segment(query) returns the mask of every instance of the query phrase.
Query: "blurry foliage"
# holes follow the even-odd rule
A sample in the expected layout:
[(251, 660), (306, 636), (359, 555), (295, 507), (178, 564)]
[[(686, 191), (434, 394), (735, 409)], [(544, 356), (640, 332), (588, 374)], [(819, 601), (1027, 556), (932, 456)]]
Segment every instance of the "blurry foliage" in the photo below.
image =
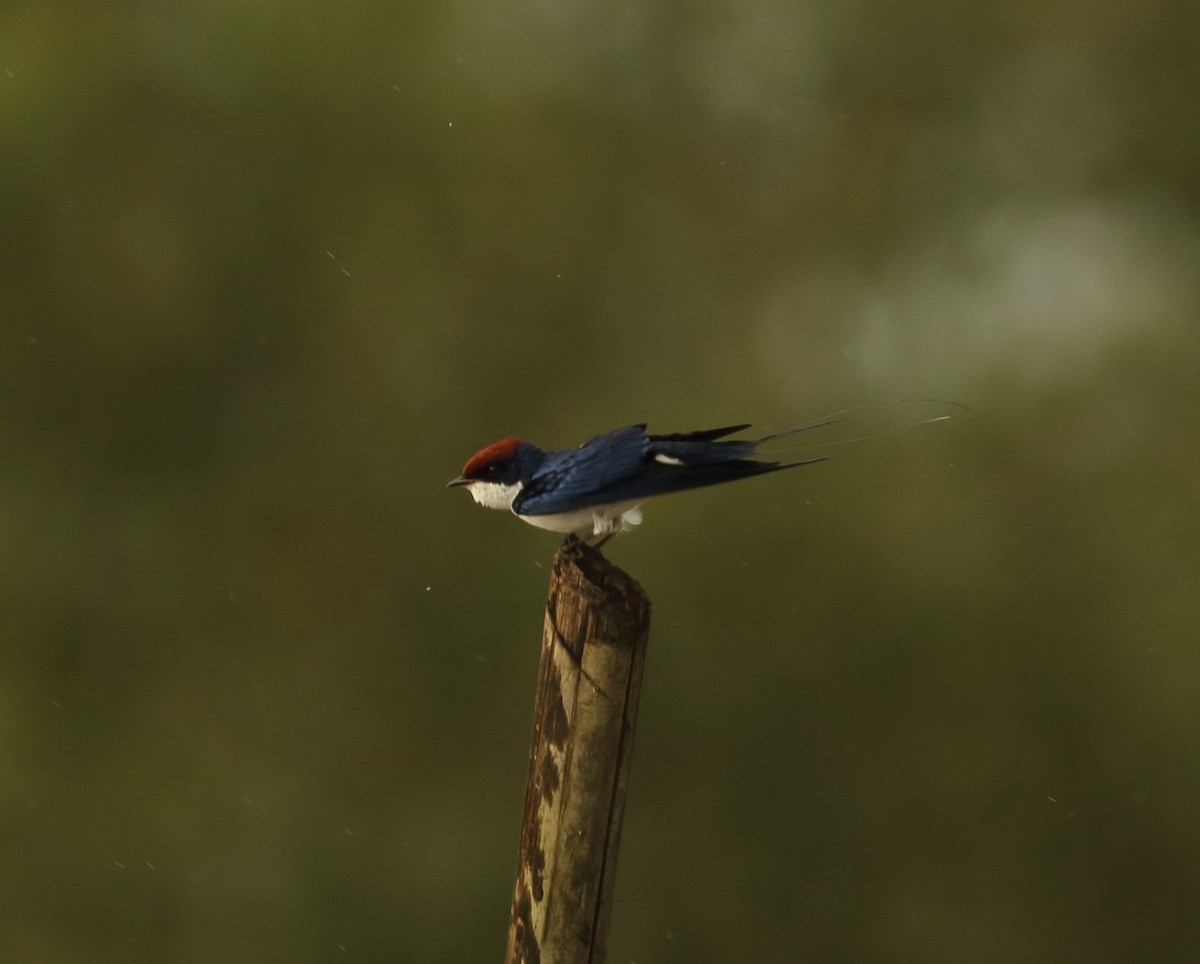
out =
[(1200, 942), (1200, 731), (1196, 514), (1200, 188), (1194, 3), (1007, 4), (542, 2), (9, 4), (0, 15), (0, 433), (0, 617), (0, 936), (6, 961), (498, 960), (515, 857), (544, 583), (555, 540), (441, 489), (472, 450), (505, 433), (560, 447), (629, 420), (674, 430), (747, 419), (776, 428), (855, 403), (938, 396), (971, 404), (967, 417), (847, 447), (832, 464), (648, 507), (646, 531), (613, 543), (610, 554), (649, 588), (656, 610), (611, 944), (613, 961), (1191, 961)]

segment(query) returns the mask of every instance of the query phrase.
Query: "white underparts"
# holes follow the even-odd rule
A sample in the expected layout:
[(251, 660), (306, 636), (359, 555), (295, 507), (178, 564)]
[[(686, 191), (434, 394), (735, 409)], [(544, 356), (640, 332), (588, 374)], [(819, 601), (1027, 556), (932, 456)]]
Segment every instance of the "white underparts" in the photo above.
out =
[(590, 530), (592, 535), (601, 536), (627, 531), (642, 522), (642, 514), (638, 503), (625, 502), (602, 506), (595, 506), (564, 513), (540, 515), (523, 515), (517, 516), (531, 525), (551, 531), (569, 533), (585, 533)]
[[(622, 502), (609, 505), (595, 506), (558, 514), (518, 515), (520, 519), (534, 526), (551, 531), (567, 533), (584, 533), (590, 531), (594, 535), (599, 536), (628, 531), (642, 521), (642, 513), (637, 502)], [(481, 481), (472, 481), (468, 487), (472, 496), (477, 503), (487, 508), (511, 510), (515, 499), (522, 489), (521, 482), (510, 485)]]

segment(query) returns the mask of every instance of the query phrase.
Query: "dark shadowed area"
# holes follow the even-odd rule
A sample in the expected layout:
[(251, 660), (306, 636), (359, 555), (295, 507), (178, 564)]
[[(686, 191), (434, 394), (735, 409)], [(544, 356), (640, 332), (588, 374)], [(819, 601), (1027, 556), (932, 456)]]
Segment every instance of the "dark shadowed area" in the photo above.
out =
[[(615, 0), (607, 4), (501, 0), (111, 3), (14, 1), (0, 11), (0, 958), (22, 964), (500, 961), (512, 891), (548, 565), (560, 541), (443, 487), (479, 447), (508, 434), (558, 448), (633, 421), (663, 433), (751, 421), (764, 433), (862, 404), (846, 422), (787, 441), (794, 457), (836, 454), (831, 462), (648, 503), (642, 528), (605, 549), (655, 602), (609, 949), (612, 964), (719, 962), (1193, 962), (1200, 946), (1200, 431), (1200, 63), (1195, 0), (954, 4)], [(946, 410), (901, 399), (949, 399), (969, 406), (947, 421), (912, 427)]]

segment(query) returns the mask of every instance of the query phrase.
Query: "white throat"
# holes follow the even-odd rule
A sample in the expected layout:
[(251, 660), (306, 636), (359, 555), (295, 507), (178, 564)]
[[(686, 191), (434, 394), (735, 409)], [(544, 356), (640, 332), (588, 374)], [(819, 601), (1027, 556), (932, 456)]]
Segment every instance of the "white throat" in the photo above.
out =
[(487, 508), (496, 509), (510, 510), (515, 499), (521, 490), (523, 484), (519, 482), (509, 485), (492, 482), (475, 481), (470, 483), (469, 489), (472, 496), (477, 503)]

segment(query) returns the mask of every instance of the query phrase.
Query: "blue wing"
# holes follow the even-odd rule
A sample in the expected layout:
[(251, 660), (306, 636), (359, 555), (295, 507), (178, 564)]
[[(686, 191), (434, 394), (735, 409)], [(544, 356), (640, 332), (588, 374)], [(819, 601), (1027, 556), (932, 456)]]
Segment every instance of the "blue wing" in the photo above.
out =
[(642, 500), (655, 495), (718, 484), (808, 463), (782, 463), (750, 459), (761, 439), (716, 441), (749, 426), (743, 425), (685, 433), (655, 436), (647, 435), (644, 425), (634, 425), (597, 437), (574, 450), (550, 452), (539, 470), (513, 503), (513, 511), (520, 515), (549, 515), (599, 505)]
[(633, 425), (595, 437), (574, 450), (549, 452), (533, 478), (514, 501), (513, 511), (522, 515), (538, 515), (553, 514), (601, 503), (589, 500), (591, 496), (635, 475), (643, 461), (648, 440), (644, 425)]

